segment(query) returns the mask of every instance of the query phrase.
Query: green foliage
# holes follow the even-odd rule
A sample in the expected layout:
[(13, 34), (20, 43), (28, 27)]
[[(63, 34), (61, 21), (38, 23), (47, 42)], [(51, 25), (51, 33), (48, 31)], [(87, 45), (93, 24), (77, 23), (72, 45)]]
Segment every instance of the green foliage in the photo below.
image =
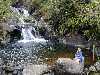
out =
[(70, 3), (73, 1), (69, 0), (48, 0), (48, 2), (44, 5), (43, 6), (41, 9), (45, 14), (45, 18), (49, 19), (49, 24), (54, 26), (52, 26), (55, 33), (56, 31), (56, 34), (59, 34), (60, 31), (59, 30), (59, 28), (62, 28), (60, 30), (64, 30), (63, 29), (62, 27), (66, 28), (63, 26), (62, 25), (64, 24), (69, 17), (70, 19), (70, 17), (75, 15), (73, 12), (77, 10), (72, 6), (74, 5)]
[(40, 9), (44, 14), (45, 18), (48, 19), (49, 25), (51, 25), (54, 32), (58, 35), (63, 36), (64, 33), (65, 35), (65, 32), (72, 32), (79, 31), (83, 32), (83, 35), (85, 35), (89, 38), (93, 38), (97, 36), (100, 32), (100, 25), (99, 27), (100, 21), (100, 1), (98, 0), (94, 0), (88, 3), (83, 2), (79, 0), (48, 0), (44, 3), (41, 3)]
[(12, 2), (11, 0), (0, 0), (0, 22), (1, 22), (7, 19), (7, 17), (10, 17), (11, 15), (10, 6)]
[[(73, 32), (77, 31), (78, 32), (83, 32), (81, 33), (89, 38), (93, 38), (91, 39), (98, 38), (100, 37), (99, 35), (100, 33), (100, 24), (99, 26), (100, 22), (100, 0), (92, 0), (89, 2), (85, 2), (81, 0), (21, 0), (22, 2), (26, 4), (26, 6), (33, 5), (37, 6), (39, 8), (39, 12), (41, 12), (43, 17), (44, 17), (44, 19), (48, 21), (49, 25), (51, 25), (53, 33), (54, 33), (59, 36), (63, 36), (64, 38), (64, 34), (71, 32)], [(13, 3), (14, 3), (15, 0), (0, 0), (0, 21), (6, 19), (8, 18), (6, 17), (10, 17), (12, 13), (11, 12), (9, 6)]]

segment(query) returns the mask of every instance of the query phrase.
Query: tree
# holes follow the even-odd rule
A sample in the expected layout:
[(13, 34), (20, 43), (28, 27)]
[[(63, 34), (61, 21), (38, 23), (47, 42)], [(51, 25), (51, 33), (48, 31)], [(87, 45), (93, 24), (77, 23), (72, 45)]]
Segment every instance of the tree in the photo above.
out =
[(57, 35), (63, 36), (63, 34), (65, 34), (67, 32), (74, 32), (76, 31), (82, 34), (83, 35), (87, 36), (89, 38), (87, 39), (92, 38), (98, 37), (97, 36), (100, 32), (100, 28), (99, 23), (100, 25), (100, 19), (99, 21), (100, 17), (99, 15), (100, 11), (100, 7), (99, 7), (100, 2), (99, 0), (89, 1), (88, 2), (80, 0), (46, 0), (48, 1), (44, 3), (46, 4), (41, 4), (41, 10), (44, 14), (45, 18), (48, 19), (49, 25), (53, 26), (52, 27), (52, 31), (53, 29), (54, 31)]
[(10, 6), (12, 2), (11, 0), (0, 0), (0, 22), (2, 22), (6, 20), (7, 18), (11, 16)]
[[(71, 32), (75, 32), (77, 31), (79, 33), (88, 37), (88, 39), (91, 38), (96, 38), (96, 39), (100, 37), (100, 24), (99, 26), (100, 22), (100, 1), (98, 0), (87, 0), (89, 1), (85, 0), (20, 0), (23, 3), (23, 5), (25, 5), (29, 7), (30, 7), (30, 5), (36, 6), (36, 9), (37, 7), (39, 14), (37, 15), (42, 15), (44, 18), (49, 24), (52, 28), (53, 32), (54, 33), (59, 36), (65, 37), (64, 36), (64, 34)], [(18, 0), (1, 0), (0, 3), (0, 21), (2, 21), (12, 16), (12, 11), (11, 13), (9, 6), (10, 8), (10, 5), (18, 1), (20, 1)]]

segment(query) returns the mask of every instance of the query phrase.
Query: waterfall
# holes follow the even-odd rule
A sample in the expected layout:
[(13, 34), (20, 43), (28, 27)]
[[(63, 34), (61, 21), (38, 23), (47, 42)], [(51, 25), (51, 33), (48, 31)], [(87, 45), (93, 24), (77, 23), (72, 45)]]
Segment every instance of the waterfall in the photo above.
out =
[(31, 32), (32, 30), (29, 28), (22, 28), (22, 34), (23, 40), (19, 40), (18, 42), (22, 42), (26, 43), (27, 42), (34, 41), (35, 38)]
[(29, 29), (26, 29), (22, 28), (22, 33), (23, 39), (27, 40), (31, 40), (35, 38), (34, 37)]
[(26, 17), (30, 16), (29, 15), (28, 11), (24, 9), (23, 10), (23, 15)]
[[(22, 26), (23, 25), (21, 29), (22, 29), (22, 34), (21, 32), (23, 39), (18, 41), (20, 43), (21, 42), (25, 43), (35, 41), (33, 42), (44, 43), (42, 42), (46, 43), (47, 40), (43, 39), (45, 38), (40, 38), (39, 34), (37, 34), (38, 30), (37, 32), (36, 29), (34, 27), (30, 26), (26, 27), (26, 22), (24, 22), (24, 18), (27, 17), (25, 18), (29, 17), (30, 14), (29, 14), (27, 10), (23, 8), (19, 8), (11, 7), (11, 9), (14, 13), (18, 13), (16, 14), (20, 16), (19, 18), (18, 16), (20, 23), (21, 21)], [(33, 36), (32, 32), (32, 30), (35, 34)], [(33, 25), (37, 25), (37, 21), (36, 23)]]
[[(36, 42), (41, 42), (39, 43), (44, 42), (45, 42), (47, 41), (43, 38), (39, 38), (36, 33), (38, 32), (35, 30), (34, 31), (35, 34), (33, 36), (32, 32), (32, 28), (22, 28), (22, 33), (23, 39), (18, 41), (19, 42), (21, 42), (25, 43), (33, 41)], [(34, 27), (34, 29), (35, 29), (35, 28)], [(35, 38), (35, 36), (36, 36), (36, 37)]]
[[(27, 75), (31, 74), (31, 72), (36, 75), (37, 75), (44, 70), (45, 66), (44, 68), (45, 65), (43, 61), (44, 57), (43, 59), (44, 54), (47, 50), (45, 48), (49, 49), (46, 47), (48, 46), (46, 42), (48, 41), (46, 40), (39, 35), (38, 26), (37, 26), (38, 21), (36, 21), (37, 23), (34, 24), (26, 23), (24, 19), (28, 18), (30, 15), (26, 9), (17, 7), (12, 7), (12, 6), (10, 7), (13, 12), (17, 14), (14, 15), (14, 18), (20, 19), (16, 22), (13, 22), (13, 20), (10, 21), (8, 25), (10, 25), (11, 30), (10, 35), (12, 37), (8, 37), (10, 38), (9, 44), (8, 42), (4, 47), (4, 45), (2, 46), (1, 44), (0, 49), (0, 60), (4, 61), (0, 63), (1, 66), (0, 71), (1, 69), (0, 73), (3, 73), (1, 74), (0, 75), (11, 75), (16, 74), (20, 75)], [(32, 67), (32, 71), (31, 69), (27, 67), (29, 65), (30, 68), (30, 64), (33, 64), (31, 65)], [(23, 74), (20, 72), (22, 72), (22, 68), (24, 68), (23, 72), (24, 72)], [(44, 64), (43, 68), (42, 65), (39, 64)], [(34, 64), (37, 64), (35, 67)], [(9, 71), (9, 74), (4, 74), (7, 73), (8, 73)], [(39, 70), (37, 69), (38, 67), (39, 69)], [(26, 69), (27, 71), (24, 70)], [(13, 74), (10, 74), (11, 73)]]

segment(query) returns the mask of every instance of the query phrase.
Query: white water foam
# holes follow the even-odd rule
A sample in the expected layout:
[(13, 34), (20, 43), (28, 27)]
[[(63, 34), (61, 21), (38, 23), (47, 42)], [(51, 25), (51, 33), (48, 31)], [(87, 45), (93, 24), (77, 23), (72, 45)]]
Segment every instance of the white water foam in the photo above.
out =
[[(11, 7), (12, 11), (18, 14), (18, 15), (21, 15), (23, 13), (23, 16), (19, 17), (19, 20), (20, 20), (21, 24), (24, 24), (22, 29), (22, 36), (23, 36), (23, 39), (18, 41), (20, 43), (22, 42), (23, 43), (31, 42), (33, 41), (37, 43), (46, 43), (47, 42), (47, 40), (45, 40), (44, 38), (40, 38), (40, 37), (38, 37), (38, 35), (36, 33), (38, 32), (35, 29), (35, 28), (30, 26), (30, 27), (25, 27), (25, 23), (23, 18), (23, 16), (25, 17), (28, 17), (29, 15), (28, 11), (25, 9), (24, 8), (15, 8), (15, 7)], [(35, 34), (34, 35), (32, 34), (32, 29), (34, 31)], [(20, 12), (20, 11), (22, 11)], [(21, 12), (23, 12), (21, 13)]]

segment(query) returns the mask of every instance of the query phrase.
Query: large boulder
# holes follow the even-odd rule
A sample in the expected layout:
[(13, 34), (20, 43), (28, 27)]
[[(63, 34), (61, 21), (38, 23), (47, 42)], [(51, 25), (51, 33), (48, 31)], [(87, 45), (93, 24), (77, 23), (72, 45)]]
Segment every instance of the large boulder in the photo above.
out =
[(78, 63), (74, 60), (67, 58), (59, 58), (56, 63), (56, 65), (55, 70), (57, 74), (58, 71), (58, 74), (62, 72), (63, 73), (77, 74), (82, 74), (83, 73), (84, 63)]

